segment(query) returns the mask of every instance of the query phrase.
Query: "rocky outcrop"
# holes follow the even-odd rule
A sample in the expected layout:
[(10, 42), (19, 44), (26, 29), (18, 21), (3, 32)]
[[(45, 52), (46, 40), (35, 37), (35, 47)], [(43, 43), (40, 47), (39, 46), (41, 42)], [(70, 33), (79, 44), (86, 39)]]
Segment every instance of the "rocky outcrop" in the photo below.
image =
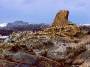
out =
[(78, 32), (80, 32), (80, 30), (78, 26), (74, 25), (69, 23), (68, 19), (69, 11), (65, 10), (63, 10), (61, 11), (57, 14), (54, 22), (50, 28), (43, 29), (45, 30), (43, 31), (36, 32), (26, 31), (22, 32), (12, 33), (12, 35), (10, 35), (10, 39), (7, 43), (5, 42), (6, 43), (1, 43), (0, 46), (0, 65), (6, 67), (16, 67), (14, 66), (19, 67), (74, 67), (78, 66), (78, 67), (86, 62), (86, 61), (84, 62), (84, 58), (87, 58), (85, 57), (83, 58), (82, 54), (83, 56), (86, 53), (87, 49), (86, 45), (89, 44), (90, 44), (90, 35), (84, 37), (80, 39), (79, 37), (76, 37), (77, 34), (82, 35)]
[(67, 10), (61, 10), (61, 11), (57, 13), (53, 23), (52, 26), (55, 27), (64, 27), (68, 25), (68, 19), (69, 11)]
[(53, 23), (51, 27), (44, 30), (46, 32), (50, 34), (50, 35), (54, 35), (55, 36), (56, 35), (63, 36), (67, 37), (65, 36), (71, 36), (72, 37), (76, 35), (78, 34), (76, 33), (80, 33), (80, 30), (78, 26), (74, 24), (73, 24), (68, 20), (69, 12), (68, 10), (61, 10), (61, 11), (57, 13)]

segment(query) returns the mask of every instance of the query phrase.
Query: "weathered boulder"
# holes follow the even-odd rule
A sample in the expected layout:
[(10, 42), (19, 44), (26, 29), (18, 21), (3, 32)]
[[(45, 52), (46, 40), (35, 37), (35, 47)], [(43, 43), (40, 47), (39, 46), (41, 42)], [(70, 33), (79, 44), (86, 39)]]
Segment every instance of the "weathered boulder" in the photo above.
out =
[(47, 58), (48, 57), (54, 60), (60, 61), (61, 60), (65, 60), (66, 55), (67, 57), (68, 47), (70, 47), (65, 44), (59, 44), (61, 45), (56, 45), (48, 50), (47, 54)]
[(73, 44), (69, 43), (71, 44), (64, 44), (66, 43), (62, 44), (58, 45), (58, 44), (54, 46), (54, 47), (49, 49), (47, 53), (47, 57), (51, 58), (52, 59), (60, 62), (61, 61), (65, 62), (67, 64), (71, 64), (71, 63), (75, 64), (79, 64), (83, 62), (80, 60), (81, 61), (77, 60), (79, 61), (73, 61), (76, 60), (77, 55), (78, 56), (85, 51), (86, 51), (86, 49), (85, 45), (80, 45), (82, 44), (78, 45), (80, 44)]
[(22, 63), (31, 64), (35, 64), (37, 59), (37, 56), (26, 53), (22, 52), (18, 52), (14, 54), (9, 54), (4, 56), (4, 60), (5, 58), (6, 60), (11, 62)]

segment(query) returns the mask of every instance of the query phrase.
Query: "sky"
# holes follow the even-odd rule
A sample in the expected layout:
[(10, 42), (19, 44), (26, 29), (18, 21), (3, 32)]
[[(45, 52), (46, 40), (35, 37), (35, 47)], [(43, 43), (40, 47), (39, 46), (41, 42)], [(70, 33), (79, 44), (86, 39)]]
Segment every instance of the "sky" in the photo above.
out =
[(90, 22), (90, 0), (0, 0), (0, 24), (5, 25), (5, 23), (12, 22), (17, 20), (21, 20), (31, 23), (45, 23), (50, 24), (52, 23), (57, 12), (59, 12), (61, 10), (65, 9), (69, 10), (70, 14), (69, 16), (69, 20), (73, 22), (73, 23), (80, 24), (89, 24)]

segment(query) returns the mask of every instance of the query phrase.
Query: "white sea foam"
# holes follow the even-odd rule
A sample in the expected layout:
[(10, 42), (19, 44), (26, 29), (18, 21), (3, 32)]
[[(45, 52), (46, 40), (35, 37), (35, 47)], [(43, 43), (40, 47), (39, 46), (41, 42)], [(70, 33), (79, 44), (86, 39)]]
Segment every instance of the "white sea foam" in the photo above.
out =
[(7, 24), (8, 23), (0, 23), (0, 27), (5, 27)]

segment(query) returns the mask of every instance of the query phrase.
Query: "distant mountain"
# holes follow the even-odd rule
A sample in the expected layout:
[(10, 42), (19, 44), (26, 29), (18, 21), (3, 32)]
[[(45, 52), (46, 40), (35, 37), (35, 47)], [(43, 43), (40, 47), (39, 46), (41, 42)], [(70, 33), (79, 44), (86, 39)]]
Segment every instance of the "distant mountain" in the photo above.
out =
[(29, 24), (28, 22), (20, 21), (16, 21), (12, 23), (8, 23), (6, 27), (5, 28), (9, 30), (12, 30), (16, 32), (17, 31), (38, 31), (48, 27), (50, 26), (47, 24), (42, 23), (40, 24)]
[(16, 22), (9, 23), (6, 25), (5, 26), (3, 25), (5, 27), (0, 27), (0, 34), (3, 35), (9, 35), (13, 32), (24, 31), (33, 31), (33, 32), (42, 30), (48, 27), (51, 27), (47, 24), (42, 23), (40, 24), (29, 24), (28, 22), (20, 21), (14, 21)]
[(20, 21), (16, 21), (12, 23), (8, 23), (7, 26), (8, 27), (13, 27), (24, 26), (29, 25), (29, 23), (28, 22)]

